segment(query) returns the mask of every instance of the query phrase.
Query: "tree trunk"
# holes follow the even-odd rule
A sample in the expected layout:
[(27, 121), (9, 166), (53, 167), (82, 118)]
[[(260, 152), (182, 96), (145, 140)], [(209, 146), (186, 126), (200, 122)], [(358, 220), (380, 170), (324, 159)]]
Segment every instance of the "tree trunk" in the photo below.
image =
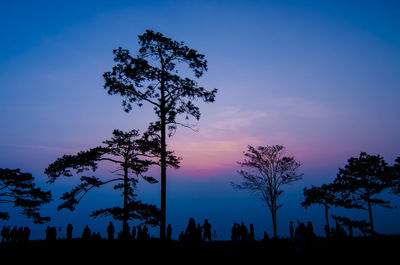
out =
[(275, 239), (279, 238), (277, 236), (277, 219), (276, 217), (277, 213), (276, 200), (274, 199), (271, 204), (272, 207), (271, 208), (272, 219), (273, 225), (273, 235), (274, 239)]
[(162, 150), (161, 151), (161, 211), (160, 230), (160, 239), (165, 239), (166, 221), (166, 136), (165, 119), (162, 119), (161, 124), (161, 146)]
[(326, 233), (326, 237), (328, 238), (329, 237), (330, 229), (329, 218), (328, 211), (328, 207), (325, 203), (325, 213), (326, 225), (326, 229), (324, 229)]
[(375, 235), (374, 226), (373, 219), (372, 210), (372, 206), (370, 201), (368, 201), (368, 207), (370, 222), (371, 231), (371, 235)]
[(124, 193), (123, 200), (123, 235), (125, 239), (129, 232), (128, 221), (129, 217), (128, 216), (129, 213), (128, 208), (128, 170), (127, 166), (124, 166), (124, 190), (123, 195)]
[(277, 224), (276, 213), (276, 209), (274, 210), (275, 212), (273, 215), (273, 228), (274, 238), (276, 239), (278, 238), (277, 233)]
[(162, 71), (161, 76), (160, 95), (161, 99), (160, 106), (160, 111), (161, 133), (161, 202), (160, 233), (160, 239), (163, 240), (166, 238), (166, 165), (166, 124), (166, 109), (165, 95), (164, 72), (164, 66), (162, 60)]

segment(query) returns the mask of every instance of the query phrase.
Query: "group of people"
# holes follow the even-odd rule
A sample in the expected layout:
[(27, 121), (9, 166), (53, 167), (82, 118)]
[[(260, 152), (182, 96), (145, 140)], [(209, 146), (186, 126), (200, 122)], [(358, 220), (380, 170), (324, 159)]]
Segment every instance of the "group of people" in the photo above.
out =
[(2, 239), (1, 242), (24, 242), (28, 241), (31, 233), (31, 230), (27, 227), (20, 227), (14, 226), (12, 230), (9, 225), (7, 228), (6, 226), (3, 226), (2, 230), (1, 231), (1, 235)]
[(308, 249), (313, 243), (314, 238), (316, 237), (312, 223), (312, 222), (308, 221), (306, 226), (304, 222), (298, 222), (298, 225), (294, 231), (294, 229), (293, 222), (290, 222), (290, 238), (291, 240), (294, 244), (295, 250), (299, 252), (302, 252)]
[[(122, 231), (118, 232), (117, 237), (117, 239), (122, 240), (130, 240), (128, 239), (137, 240), (145, 240), (150, 239), (149, 231), (146, 225), (142, 226), (141, 225), (137, 226), (133, 226), (133, 227), (131, 231), (129, 227), (124, 227), (126, 228)], [(115, 230), (114, 226), (112, 222), (110, 222), (107, 228), (107, 238), (110, 240), (114, 240), (115, 234)]]
[[(111, 240), (118, 239), (120, 240), (125, 239), (134, 239), (140, 240), (149, 239), (150, 237), (148, 232), (148, 228), (145, 226), (135, 226), (132, 228), (132, 232), (125, 232), (121, 231), (117, 233), (117, 237), (115, 237), (115, 230), (114, 226), (112, 222), (110, 222), (107, 228), (107, 239)], [(85, 240), (98, 240), (102, 239), (100, 232), (92, 232), (88, 225), (86, 225), (82, 233), (81, 238)], [(67, 239), (72, 239), (73, 226), (69, 223), (66, 230)], [(56, 232), (55, 228), (50, 228), (50, 234), (54, 233), (54, 236), (49, 238), (55, 238), (55, 232)], [(47, 229), (46, 232), (46, 240), (47, 238)]]
[(249, 229), (246, 226), (242, 221), (240, 225), (239, 224), (235, 222), (232, 227), (232, 229), (231, 240), (234, 242), (250, 242), (255, 240), (254, 228), (253, 224), (250, 224)]
[[(206, 218), (202, 226), (199, 222), (196, 226), (196, 223), (194, 219), (194, 218), (190, 218), (187, 226), (185, 232), (182, 231), (179, 236), (179, 241), (184, 244), (189, 245), (195, 243), (199, 243), (203, 241), (213, 242), (212, 241), (212, 226), (208, 221)], [(170, 237), (170, 232), (167, 232), (169, 239)], [(170, 225), (169, 227), (168, 225), (169, 229), (166, 230), (170, 230)]]
[[(212, 226), (206, 218), (203, 224), (197, 224), (193, 218), (190, 218), (185, 231), (180, 233), (179, 237), (179, 241), (187, 244), (205, 241), (211, 242), (216, 236), (215, 230), (213, 230), (214, 235), (212, 236)], [(107, 236), (108, 240), (119, 239), (145, 240), (150, 238), (149, 231), (146, 226), (133, 226), (132, 229), (126, 228), (123, 231), (116, 233), (113, 223), (111, 221), (107, 228)], [(302, 222), (298, 222), (298, 226), (294, 229), (293, 222), (290, 222), (290, 239), (297, 244), (300, 248), (310, 243), (315, 236), (312, 223), (308, 221), (307, 225)], [(28, 241), (31, 233), (29, 227), (9, 227), (3, 226), (1, 232), (2, 242), (21, 242)], [(251, 223), (248, 229), (244, 223), (239, 224), (235, 222), (232, 227), (232, 231), (231, 238), (232, 242), (250, 242), (255, 241), (254, 227)], [(101, 239), (100, 233), (92, 232), (87, 224), (82, 233), (81, 238), (86, 240), (91, 239)], [(57, 240), (57, 228), (48, 226), (46, 230), (46, 240)], [(338, 236), (346, 236), (344, 229), (337, 223), (335, 228), (332, 228), (327, 234)], [(73, 226), (69, 223), (66, 229), (66, 239), (72, 239), (72, 234)], [(168, 224), (167, 231), (167, 239), (171, 241), (172, 227)], [(269, 239), (268, 234), (264, 233), (264, 240)], [(61, 226), (58, 230), (61, 235)]]
[[(326, 237), (329, 238), (343, 238), (347, 236), (347, 234), (344, 228), (337, 222), (336, 221), (336, 226), (329, 229), (327, 225), (326, 224), (324, 228), (326, 235)], [(352, 235), (352, 227), (348, 227), (350, 228), (350, 232), (349, 233), (351, 237)]]

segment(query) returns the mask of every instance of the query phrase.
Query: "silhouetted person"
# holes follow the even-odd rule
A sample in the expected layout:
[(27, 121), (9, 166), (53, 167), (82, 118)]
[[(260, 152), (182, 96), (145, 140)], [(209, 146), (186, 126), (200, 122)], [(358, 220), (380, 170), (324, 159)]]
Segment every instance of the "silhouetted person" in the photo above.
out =
[(208, 239), (210, 243), (212, 241), (211, 236), (211, 225), (206, 218), (202, 227), (203, 229), (203, 240), (206, 241)]
[(290, 239), (293, 240), (294, 236), (293, 238), (294, 234), (294, 228), (293, 223), (294, 222), (290, 221), (290, 228), (289, 226), (290, 234)]
[(170, 223), (167, 228), (167, 240), (171, 240), (172, 228)]
[(352, 237), (353, 237), (353, 225), (351, 224), (348, 225), (349, 232), (349, 236)]
[(130, 228), (128, 223), (124, 223), (123, 226), (123, 231), (122, 235), (124, 240), (126, 240), (130, 238), (131, 237), (130, 232)]
[(136, 238), (136, 228), (137, 227), (133, 226), (131, 234), (132, 239), (135, 240)]
[(16, 226), (14, 226), (12, 230), (10, 232), (10, 238), (12, 243), (16, 243), (17, 242), (17, 238), (18, 230)]
[(269, 240), (269, 236), (267, 232), (264, 231), (264, 235), (263, 240), (265, 241)]
[(86, 225), (82, 233), (82, 239), (87, 240), (91, 239), (91, 232), (88, 226), (89, 225)]
[(242, 222), (241, 221), (240, 230), (239, 228), (240, 233), (238, 234), (240, 234), (240, 238), (242, 242), (243, 242), (247, 241), (248, 237), (248, 230), (244, 223)]
[(296, 250), (299, 252), (303, 252), (307, 247), (307, 229), (304, 223), (300, 222), (298, 226), (295, 231), (295, 238), (294, 238)]
[(55, 241), (57, 238), (57, 231), (56, 227), (51, 227), (50, 232), (51, 230), (51, 240)]
[(255, 233), (253, 224), (250, 224), (249, 241), (250, 240), (251, 242), (255, 241)]
[(107, 228), (108, 241), (109, 240), (113, 240), (114, 238), (114, 236), (115, 230), (112, 222), (110, 222)]
[(334, 233), (335, 237), (339, 238), (343, 238), (347, 236), (345, 231), (341, 225), (337, 222), (336, 221), (336, 225), (335, 232)]
[(235, 222), (232, 227), (231, 241), (232, 240), (234, 242), (238, 242), (240, 240), (239, 229), (240, 231), (239, 225)]
[(202, 227), (199, 222), (196, 229), (196, 234), (195, 241), (197, 242), (201, 242), (202, 240)]
[(68, 224), (66, 231), (66, 235), (68, 240), (71, 240), (72, 239), (72, 235), (73, 227), (71, 224)]
[(45, 236), (46, 240), (50, 240), (50, 228), (51, 227), (47, 226), (45, 232)]
[(46, 240), (53, 241), (55, 241), (56, 240), (56, 236), (57, 232), (55, 227), (51, 227), (47, 226), (46, 231)]
[(137, 240), (142, 240), (143, 239), (143, 235), (142, 228), (141, 226), (138, 226), (137, 231)]
[(23, 228), (24, 229), (23, 227), (19, 227), (17, 233), (17, 242), (20, 243), (24, 241), (24, 232)]
[(29, 227), (24, 227), (23, 231), (23, 235), (22, 237), (24, 242), (29, 241), (30, 233), (31, 235), (31, 229), (30, 231)]
[(8, 227), (3, 226), (1, 233), (2, 239), (1, 243), (2, 242), (9, 242), (10, 240), (10, 228)]
[(184, 243), (185, 237), (183, 231), (179, 234), (179, 235), (178, 239), (181, 247), (185, 246), (184, 245)]
[(195, 238), (196, 229), (196, 225), (194, 219), (192, 218), (190, 218), (185, 232), (186, 238), (191, 239)]
[(330, 236), (330, 230), (328, 225), (326, 224), (324, 227), (324, 229), (326, 237), (327, 238), (331, 237)]
[(142, 229), (143, 239), (146, 240), (150, 238), (149, 234), (148, 233), (148, 229), (146, 225), (144, 225)]
[(101, 236), (99, 232), (93, 232), (91, 236), (91, 239), (94, 240), (100, 240), (101, 238)]
[(190, 218), (187, 226), (185, 232), (185, 245), (189, 245), (193, 244), (196, 241), (197, 237), (197, 230), (195, 220), (192, 218)]
[(312, 222), (309, 221), (307, 224), (307, 235), (308, 239), (311, 239), (315, 237), (313, 236), (315, 236), (313, 227)]

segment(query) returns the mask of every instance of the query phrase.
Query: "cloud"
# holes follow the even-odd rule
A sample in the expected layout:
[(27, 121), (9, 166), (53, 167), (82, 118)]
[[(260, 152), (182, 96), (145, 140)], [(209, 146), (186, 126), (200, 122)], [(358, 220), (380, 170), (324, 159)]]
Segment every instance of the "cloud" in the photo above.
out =
[(214, 116), (213, 121), (203, 127), (197, 132), (188, 131), (182, 132), (182, 130), (178, 131), (174, 138), (170, 139), (170, 148), (176, 152), (176, 154), (183, 157), (182, 166), (181, 171), (190, 173), (192, 175), (199, 175), (203, 176), (235, 168), (243, 153), (249, 144), (256, 145), (262, 142), (259, 138), (251, 134), (251, 128), (255, 126), (260, 120), (266, 116), (266, 113), (261, 111), (243, 111), (238, 108), (234, 108), (230, 107), (225, 109), (218, 114)]
[(257, 120), (265, 118), (267, 115), (267, 113), (263, 111), (250, 111), (248, 110), (244, 111), (238, 108), (231, 107), (226, 109), (217, 115), (218, 120), (211, 123), (210, 127), (214, 129), (223, 130), (235, 130), (243, 128), (248, 128), (252, 126)]

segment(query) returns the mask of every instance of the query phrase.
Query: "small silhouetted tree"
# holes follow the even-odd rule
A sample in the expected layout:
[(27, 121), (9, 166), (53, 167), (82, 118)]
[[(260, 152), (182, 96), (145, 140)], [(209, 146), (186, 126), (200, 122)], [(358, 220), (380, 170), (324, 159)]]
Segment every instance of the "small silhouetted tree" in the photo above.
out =
[[(153, 159), (159, 157), (160, 147), (160, 143), (154, 138), (152, 142), (145, 138), (139, 136), (139, 132), (135, 130), (124, 132), (118, 130), (114, 130), (112, 139), (104, 141), (102, 146), (95, 147), (86, 151), (82, 151), (74, 155), (64, 155), (48, 166), (45, 171), (49, 178), (49, 182), (53, 183), (61, 176), (65, 176), (69, 177), (75, 174), (81, 174), (86, 171), (91, 171), (95, 172), (98, 166), (99, 162), (106, 161), (112, 164), (116, 167), (116, 172), (122, 172), (115, 178), (104, 180), (94, 176), (90, 177), (84, 176), (80, 178), (81, 183), (70, 192), (65, 192), (61, 198), (64, 202), (58, 208), (59, 210), (65, 208), (72, 211), (81, 200), (91, 189), (100, 187), (110, 183), (116, 183), (113, 189), (122, 191), (123, 203), (123, 207), (116, 207), (97, 210), (92, 213), (91, 216), (112, 216), (117, 220), (122, 220), (123, 224), (123, 232), (126, 236), (129, 232), (128, 220), (133, 219), (143, 220), (146, 224), (159, 225), (159, 219), (160, 215), (159, 210), (156, 206), (143, 203), (140, 201), (136, 200), (135, 188), (139, 177), (150, 183), (157, 183), (157, 179), (145, 175), (151, 165), (159, 163)], [(177, 167), (179, 162), (170, 151), (167, 158), (168, 165)]]
[(382, 191), (393, 186), (393, 182), (388, 176), (388, 168), (384, 158), (379, 155), (370, 155), (362, 151), (359, 156), (350, 158), (344, 168), (340, 168), (336, 178), (334, 181), (335, 189), (341, 193), (346, 208), (355, 208), (365, 210), (369, 212), (370, 230), (371, 234), (375, 234), (372, 209), (374, 205), (385, 207), (391, 209), (390, 202), (377, 197)]
[(283, 192), (282, 188), (285, 185), (301, 179), (303, 175), (296, 172), (300, 166), (300, 164), (293, 156), (284, 156), (284, 147), (280, 145), (270, 146), (264, 146), (254, 147), (249, 144), (247, 152), (244, 152), (245, 158), (243, 162), (239, 162), (237, 163), (247, 170), (239, 170), (238, 172), (244, 179), (242, 183), (238, 184), (232, 183), (233, 187), (237, 189), (249, 190), (261, 196), (261, 199), (265, 201), (271, 213), (272, 217), (274, 237), (277, 238), (277, 210), (283, 206), (278, 203), (278, 198)]
[[(175, 41), (158, 32), (147, 30), (144, 34), (139, 36), (139, 48), (137, 56), (131, 56), (129, 51), (120, 47), (114, 50), (114, 59), (116, 63), (111, 72), (104, 73), (105, 87), (110, 95), (118, 94), (124, 98), (123, 103), (124, 111), (129, 112), (134, 104), (140, 107), (145, 103), (153, 107), (157, 117), (156, 122), (150, 124), (149, 129), (150, 134), (159, 138), (161, 142), (160, 164), (161, 170), (161, 217), (160, 238), (165, 239), (166, 219), (166, 190), (167, 146), (166, 142), (167, 130), (171, 137), (179, 124), (189, 127), (192, 125), (179, 123), (177, 119), (177, 115), (184, 114), (188, 120), (191, 115), (198, 121), (200, 117), (199, 108), (193, 104), (193, 100), (200, 99), (206, 102), (213, 102), (217, 91), (216, 89), (209, 91), (198, 85), (194, 79), (184, 76), (183, 73), (193, 72), (195, 78), (200, 78), (207, 69), (207, 62), (204, 55), (188, 47), (182, 42)], [(182, 65), (188, 67), (190, 71), (183, 71)]]
[(388, 169), (389, 173), (389, 177), (392, 183), (391, 192), (395, 194), (400, 195), (400, 157), (398, 157), (395, 161), (394, 165)]
[[(50, 218), (41, 216), (39, 212), (41, 206), (50, 202), (51, 200), (51, 191), (44, 191), (35, 185), (33, 176), (29, 173), (23, 173), (18, 169), (4, 169), (0, 168), (0, 204), (12, 204), (14, 207), (23, 208), (22, 214), (33, 219), (34, 223), (41, 224), (50, 220)], [(0, 212), (0, 219), (7, 220), (11, 217), (7, 212)]]
[[(304, 188), (304, 196), (305, 198), (301, 205), (306, 208), (312, 205), (313, 204), (319, 204), (324, 206), (325, 211), (326, 231), (330, 231), (329, 216), (328, 212), (332, 205), (333, 206), (334, 206), (336, 202), (336, 198), (334, 186), (331, 184), (324, 184), (320, 187), (313, 186), (310, 188)], [(327, 235), (328, 237), (328, 232)]]
[(340, 223), (342, 225), (347, 227), (349, 231), (349, 236), (352, 237), (353, 237), (354, 228), (356, 228), (358, 229), (364, 234), (369, 231), (370, 224), (368, 223), (364, 220), (358, 221), (360, 220), (352, 220), (346, 217), (332, 215), (332, 217), (335, 221)]

